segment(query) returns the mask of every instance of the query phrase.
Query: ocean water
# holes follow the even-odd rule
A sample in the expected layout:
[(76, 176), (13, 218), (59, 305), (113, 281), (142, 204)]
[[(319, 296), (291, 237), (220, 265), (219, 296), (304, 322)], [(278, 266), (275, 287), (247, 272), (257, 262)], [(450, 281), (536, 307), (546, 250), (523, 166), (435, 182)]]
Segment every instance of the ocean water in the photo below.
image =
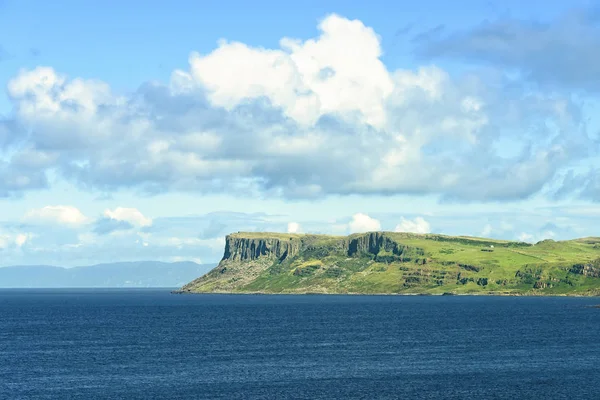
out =
[(600, 399), (600, 308), (592, 308), (600, 299), (586, 298), (471, 297), (455, 296), (331, 296), (172, 295), (166, 290), (0, 290), (0, 399), (432, 399)]

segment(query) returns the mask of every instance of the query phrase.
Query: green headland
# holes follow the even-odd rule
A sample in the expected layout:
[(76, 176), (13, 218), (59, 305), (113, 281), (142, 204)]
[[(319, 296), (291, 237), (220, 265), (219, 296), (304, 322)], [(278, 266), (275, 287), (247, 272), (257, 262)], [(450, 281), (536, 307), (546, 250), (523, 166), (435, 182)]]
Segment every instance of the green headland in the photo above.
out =
[(384, 232), (376, 232), (339, 236), (269, 233), (240, 233), (227, 235), (223, 259), (216, 268), (180, 289), (180, 293), (288, 293), (371, 294), (479, 294), (524, 295), (600, 295), (600, 238), (593, 237), (564, 241), (545, 240), (534, 244), (472, 237)]

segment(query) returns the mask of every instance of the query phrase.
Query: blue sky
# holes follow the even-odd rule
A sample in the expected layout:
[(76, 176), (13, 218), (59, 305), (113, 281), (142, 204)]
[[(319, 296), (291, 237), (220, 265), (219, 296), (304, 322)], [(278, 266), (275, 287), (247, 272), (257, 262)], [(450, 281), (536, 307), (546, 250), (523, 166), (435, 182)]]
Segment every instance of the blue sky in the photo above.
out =
[(342, 234), (381, 229), (485, 236), (530, 241), (598, 235), (600, 208), (598, 93), (600, 89), (600, 10), (593, 2), (527, 1), (391, 2), (308, 1), (299, 3), (269, 1), (241, 2), (152, 1), (54, 2), (0, 0), (0, 165), (0, 266), (22, 264), (84, 265), (99, 262), (157, 259), (213, 262), (221, 258), (225, 233), (243, 230), (295, 231)]

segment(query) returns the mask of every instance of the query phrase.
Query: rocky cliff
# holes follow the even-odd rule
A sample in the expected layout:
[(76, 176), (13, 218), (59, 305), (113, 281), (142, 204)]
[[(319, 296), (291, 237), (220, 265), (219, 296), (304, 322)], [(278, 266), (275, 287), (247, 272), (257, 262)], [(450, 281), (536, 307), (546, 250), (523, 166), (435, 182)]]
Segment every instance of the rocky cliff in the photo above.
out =
[(370, 232), (370, 233), (354, 235), (350, 236), (349, 239), (344, 241), (345, 252), (351, 257), (369, 254), (375, 256), (376, 256), (383, 252), (398, 256), (407, 255), (424, 255), (424, 251), (422, 249), (400, 244), (388, 234), (384, 232)]
[(262, 237), (255, 237), (251, 234), (236, 233), (226, 236), (224, 256), (221, 261), (250, 261), (265, 257), (282, 261), (288, 258), (292, 258), (305, 251), (318, 249), (325, 250), (329, 253), (335, 252), (346, 254), (349, 258), (366, 254), (376, 255), (383, 251), (396, 255), (400, 255), (414, 249), (400, 244), (384, 232), (371, 232), (362, 234), (355, 234), (348, 237), (334, 237), (323, 235), (298, 235), (266, 234)]
[(255, 260), (261, 257), (277, 258), (282, 260), (288, 257), (296, 256), (300, 251), (302, 244), (302, 240), (297, 237), (291, 236), (287, 238), (283, 237), (263, 237), (265, 238), (242, 237), (238, 235), (228, 235), (226, 239), (224, 256), (222, 260), (239, 261), (248, 261)]

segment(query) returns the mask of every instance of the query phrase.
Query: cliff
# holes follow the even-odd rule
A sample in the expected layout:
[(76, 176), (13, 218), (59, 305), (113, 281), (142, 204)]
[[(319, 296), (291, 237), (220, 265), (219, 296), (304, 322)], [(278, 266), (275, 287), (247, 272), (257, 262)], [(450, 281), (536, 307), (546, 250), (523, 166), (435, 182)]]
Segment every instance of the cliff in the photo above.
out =
[(282, 259), (296, 256), (300, 252), (302, 245), (302, 238), (291, 236), (289, 238), (281, 237), (270, 237), (254, 238), (242, 237), (234, 235), (227, 235), (225, 243), (225, 250), (223, 260), (240, 261), (251, 261), (263, 257)]
[(239, 233), (226, 236), (224, 256), (221, 261), (252, 261), (263, 257), (279, 259), (281, 262), (287, 258), (292, 258), (307, 250), (321, 249), (346, 254), (350, 257), (366, 254), (376, 255), (381, 251), (390, 252), (396, 255), (400, 255), (410, 250), (408, 246), (401, 245), (383, 232), (373, 232), (364, 234), (353, 235), (346, 237), (339, 237), (324, 235), (290, 235), (271, 233), (258, 235)]
[(429, 234), (423, 235), (406, 233), (378, 232), (340, 236), (269, 233), (247, 233), (239, 232), (226, 236), (223, 258), (216, 268), (182, 288), (179, 292), (262, 293), (458, 293), (533, 294), (600, 294), (600, 250), (596, 241), (582, 239), (562, 242), (546, 241), (532, 245), (527, 243), (468, 237)]

